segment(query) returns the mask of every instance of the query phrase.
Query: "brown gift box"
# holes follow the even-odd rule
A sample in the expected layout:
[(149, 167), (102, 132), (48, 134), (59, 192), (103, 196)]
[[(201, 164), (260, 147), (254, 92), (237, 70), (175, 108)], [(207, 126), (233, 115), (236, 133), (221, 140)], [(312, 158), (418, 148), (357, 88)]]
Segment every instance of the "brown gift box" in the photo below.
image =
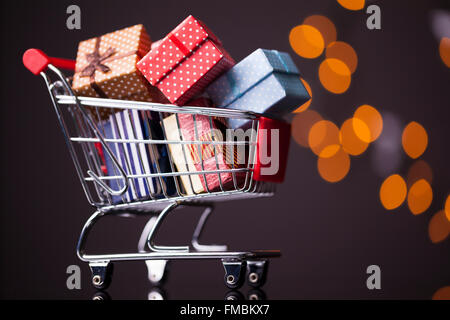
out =
[[(78, 48), (75, 72), (72, 84), (72, 88), (77, 95), (82, 96), (141, 101), (146, 101), (162, 103), (166, 102), (165, 98), (159, 90), (148, 83), (136, 67), (136, 63), (150, 50), (151, 44), (150, 38), (142, 24), (137, 25), (106, 34), (100, 37), (94, 38), (80, 42)], [(106, 119), (110, 115), (110, 110), (106, 109), (98, 109), (102, 119)]]

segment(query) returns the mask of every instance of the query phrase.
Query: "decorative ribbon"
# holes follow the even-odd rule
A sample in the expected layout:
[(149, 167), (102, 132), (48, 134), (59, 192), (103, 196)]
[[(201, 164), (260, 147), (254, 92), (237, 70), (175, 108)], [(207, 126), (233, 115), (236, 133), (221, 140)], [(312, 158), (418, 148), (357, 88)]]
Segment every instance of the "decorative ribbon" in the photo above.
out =
[(230, 72), (224, 73), (232, 92), (232, 94), (235, 98), (236, 99), (240, 97), (244, 93), (240, 92), (240, 91), (236, 84), (236, 82), (233, 76)]
[(173, 32), (171, 32), (167, 35), (170, 40), (183, 54), (185, 56), (189, 55), (191, 52), (178, 38)]
[(283, 58), (282, 58), (280, 53), (278, 52), (280, 51), (275, 50), (271, 50), (277, 57), (283, 66), (285, 70), (285, 71), (289, 73), (290, 70), (289, 69)]
[(112, 70), (103, 63), (123, 58), (138, 53), (138, 50), (131, 51), (127, 53), (122, 54), (112, 57), (116, 52), (115, 48), (110, 47), (102, 54), (100, 54), (100, 46), (101, 38), (97, 36), (96, 40), (94, 52), (86, 54), (86, 58), (89, 64), (81, 70), (80, 77), (90, 77), (90, 84), (94, 91), (102, 98), (107, 98), (107, 96), (97, 83), (96, 84), (95, 77), (96, 70), (106, 73)]

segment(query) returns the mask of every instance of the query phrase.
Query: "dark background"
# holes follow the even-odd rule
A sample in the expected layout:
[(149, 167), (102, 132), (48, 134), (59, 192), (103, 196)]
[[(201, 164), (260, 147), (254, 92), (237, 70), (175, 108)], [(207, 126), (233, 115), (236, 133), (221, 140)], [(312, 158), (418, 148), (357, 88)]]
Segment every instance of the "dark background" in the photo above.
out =
[[(95, 291), (90, 285), (89, 267), (77, 259), (74, 248), (82, 226), (94, 209), (89, 206), (79, 184), (42, 79), (31, 75), (21, 64), (21, 55), (30, 47), (41, 48), (50, 55), (75, 59), (78, 41), (143, 22), (154, 41), (161, 38), (189, 14), (203, 20), (222, 40), (233, 57), (238, 61), (259, 47), (288, 51), (313, 89), (314, 97), (311, 107), (335, 122), (342, 123), (359, 105), (367, 103), (397, 115), (403, 125), (415, 119), (428, 130), (429, 144), (424, 157), (433, 169), (434, 199), (429, 211), (414, 217), (405, 204), (393, 212), (386, 211), (379, 202), (378, 191), (384, 178), (376, 174), (370, 160), (372, 149), (352, 161), (351, 171), (343, 181), (333, 185), (323, 181), (316, 170), (316, 155), (292, 142), (287, 177), (274, 198), (221, 203), (210, 220), (204, 238), (213, 242), (225, 242), (235, 249), (265, 248), (282, 249), (283, 257), (273, 261), (265, 291), (270, 299), (356, 298), (411, 299), (429, 299), (437, 289), (450, 284), (450, 239), (435, 245), (428, 238), (428, 223), (432, 215), (442, 208), (449, 189), (449, 71), (439, 59), (438, 42), (430, 30), (430, 10), (444, 8), (445, 1), (378, 1), (382, 14), (382, 30), (371, 31), (366, 28), (365, 10), (355, 12), (344, 9), (335, 1), (166, 1), (2, 1), (1, 18), (2, 56), (1, 114), (2, 180), (0, 227), (0, 297), (16, 299), (90, 298)], [(343, 95), (334, 95), (324, 90), (316, 73), (321, 59), (309, 60), (300, 58), (291, 50), (288, 39), (289, 31), (311, 14), (324, 14), (335, 23), (339, 39), (350, 43), (358, 54), (359, 64), (350, 89)], [(226, 291), (221, 263), (214, 261), (180, 261), (172, 264), (170, 279), (164, 288), (171, 299), (222, 299)], [(107, 218), (93, 233), (89, 247), (93, 250), (133, 251), (146, 219)], [(146, 278), (146, 269), (143, 262), (116, 263), (114, 281), (108, 291), (114, 299), (145, 299), (151, 286)], [(188, 241), (199, 213), (190, 209), (171, 216), (161, 231), (161, 243), (183, 244)], [(76, 263), (82, 267), (82, 291), (66, 289), (66, 267)], [(72, 31), (66, 28), (66, 7), (71, 4), (79, 4), (82, 14), (82, 30)], [(382, 273), (382, 289), (371, 291), (366, 288), (366, 267), (372, 264), (380, 265)], [(398, 173), (405, 174), (412, 161), (404, 156)]]

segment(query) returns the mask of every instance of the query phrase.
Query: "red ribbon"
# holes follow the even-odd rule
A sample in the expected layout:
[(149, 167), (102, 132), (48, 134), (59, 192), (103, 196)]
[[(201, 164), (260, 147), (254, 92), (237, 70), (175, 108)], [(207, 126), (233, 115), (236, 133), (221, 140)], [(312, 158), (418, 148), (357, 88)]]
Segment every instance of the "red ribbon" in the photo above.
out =
[(189, 55), (191, 53), (191, 49), (190, 51), (175, 34), (171, 32), (171, 33), (168, 34), (168, 37), (172, 42), (183, 54), (185, 56)]

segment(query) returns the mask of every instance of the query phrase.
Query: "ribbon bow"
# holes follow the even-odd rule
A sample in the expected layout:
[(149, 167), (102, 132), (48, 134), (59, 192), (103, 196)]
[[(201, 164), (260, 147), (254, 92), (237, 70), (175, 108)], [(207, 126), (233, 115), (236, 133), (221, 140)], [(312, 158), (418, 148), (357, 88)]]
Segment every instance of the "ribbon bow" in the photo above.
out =
[(114, 54), (116, 53), (115, 49), (111, 47), (106, 50), (106, 52), (101, 55), (100, 54), (98, 46), (96, 45), (94, 52), (86, 54), (86, 58), (89, 64), (81, 71), (81, 77), (92, 77), (95, 75), (95, 71), (97, 70), (105, 73), (110, 71), (110, 68), (102, 63), (103, 62)]

